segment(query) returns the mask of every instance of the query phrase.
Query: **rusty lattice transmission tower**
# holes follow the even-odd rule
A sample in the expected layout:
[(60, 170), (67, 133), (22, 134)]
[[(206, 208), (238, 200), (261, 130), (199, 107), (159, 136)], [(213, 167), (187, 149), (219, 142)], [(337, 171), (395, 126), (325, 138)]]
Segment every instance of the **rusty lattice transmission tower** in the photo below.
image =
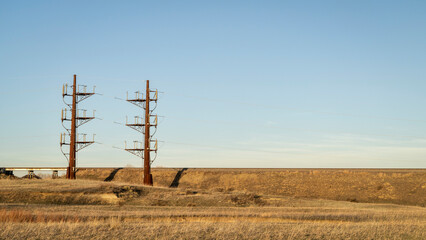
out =
[[(127, 126), (143, 134), (144, 136), (144, 142), (136, 141), (133, 142), (133, 148), (127, 148), (127, 143), (125, 143), (125, 150), (143, 159), (143, 185), (153, 185), (153, 180), (151, 172), (151, 152), (157, 153), (158, 145), (157, 140), (152, 140), (152, 136), (154, 135), (157, 128), (158, 122), (158, 116), (151, 113), (155, 110), (158, 98), (158, 90), (151, 91), (149, 87), (149, 79), (146, 82), (146, 89), (145, 98), (140, 91), (135, 92), (135, 98), (129, 100), (128, 93), (126, 100), (131, 103), (143, 109), (144, 109), (144, 119), (139, 116), (135, 116), (134, 123), (129, 123), (126, 116), (126, 126)], [(155, 127), (155, 131), (151, 135), (150, 131), (151, 127)], [(150, 108), (150, 102), (155, 102), (155, 107)], [(151, 94), (152, 92), (154, 95), (151, 99)], [(152, 143), (154, 145), (152, 148)], [(150, 119), (153, 117), (153, 120)]]
[[(77, 152), (82, 149), (94, 143), (94, 134), (91, 141), (87, 139), (87, 134), (79, 133), (77, 132), (77, 128), (95, 118), (95, 110), (92, 116), (88, 116), (86, 110), (82, 109), (78, 109), (77, 105), (80, 102), (95, 94), (95, 87), (93, 87), (93, 92), (87, 92), (87, 86), (83, 85), (77, 85), (76, 79), (76, 75), (74, 75), (73, 84), (71, 87), (64, 83), (62, 93), (64, 103), (68, 105), (69, 109), (66, 108), (62, 110), (61, 119), (62, 124), (67, 131), (67, 133), (61, 133), (60, 140), (61, 151), (67, 159), (69, 163), (66, 174), (67, 179), (76, 179), (76, 166)], [(69, 148), (69, 153), (63, 152), (63, 146), (68, 144)], [(63, 124), (65, 121), (69, 121), (71, 124), (69, 128)], [(71, 97), (72, 99), (72, 103), (68, 103), (64, 98)], [(68, 93), (69, 86), (72, 90), (72, 93)]]

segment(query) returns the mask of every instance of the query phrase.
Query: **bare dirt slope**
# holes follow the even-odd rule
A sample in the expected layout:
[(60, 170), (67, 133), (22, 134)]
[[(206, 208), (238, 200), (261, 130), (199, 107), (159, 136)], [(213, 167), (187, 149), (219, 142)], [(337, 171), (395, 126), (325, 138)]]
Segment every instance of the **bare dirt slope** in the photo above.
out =
[[(203, 169), (191, 168), (187, 169), (169, 168), (153, 168), (154, 186), (167, 187), (172, 186), (180, 188), (185, 188), (222, 191), (234, 190), (266, 195), (289, 196), (307, 198), (316, 198), (357, 202), (386, 203), (426, 206), (426, 169)], [(134, 168), (115, 169), (111, 168), (81, 168), (77, 173), (77, 178), (102, 180), (133, 183), (141, 183), (141, 170)]]

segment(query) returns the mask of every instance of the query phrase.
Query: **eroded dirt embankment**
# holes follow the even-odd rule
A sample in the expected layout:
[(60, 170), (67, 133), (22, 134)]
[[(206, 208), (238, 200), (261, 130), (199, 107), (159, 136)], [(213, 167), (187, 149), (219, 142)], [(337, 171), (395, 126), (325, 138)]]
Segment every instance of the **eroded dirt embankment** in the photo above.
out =
[[(426, 206), (426, 169), (223, 169), (171, 168), (156, 168), (152, 170), (154, 181), (154, 186), (199, 189), (221, 191), (243, 191), (265, 195), (290, 196), (308, 198), (317, 198), (358, 202), (385, 203), (391, 203), (422, 206)], [(77, 173), (77, 178), (102, 180), (135, 183), (140, 183), (142, 176), (140, 169), (130, 168), (117, 169), (111, 168), (81, 168)]]

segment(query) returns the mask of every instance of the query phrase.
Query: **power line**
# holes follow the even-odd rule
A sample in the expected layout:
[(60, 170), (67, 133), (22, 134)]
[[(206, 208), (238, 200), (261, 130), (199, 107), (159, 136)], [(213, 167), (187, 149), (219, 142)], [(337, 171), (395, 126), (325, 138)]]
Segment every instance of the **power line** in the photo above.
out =
[(424, 140), (426, 140), (426, 137), (418, 136), (403, 135), (385, 134), (370, 134), (364, 133), (342, 132), (336, 132), (323, 130), (319, 130), (303, 128), (286, 127), (276, 126), (264, 125), (256, 123), (252, 123), (240, 121), (236, 122), (237, 121), (217, 121), (209, 120), (193, 119), (187, 118), (165, 117), (168, 118), (172, 118), (179, 119), (187, 121), (204, 122), (206, 123), (213, 124), (211, 123), (226, 125), (233, 125), (242, 126), (240, 125), (253, 126), (267, 128), (279, 129), (297, 131), (316, 133), (336, 134), (357, 135), (361, 136), (380, 137), (385, 137), (406, 138)]
[[(239, 125), (243, 124), (253, 126), (272, 128), (289, 130), (316, 133), (338, 134), (357, 135), (363, 136), (382, 137), (387, 137), (406, 138), (426, 140), (426, 137), (418, 136), (405, 135), (383, 134), (358, 133), (348, 132), (335, 132), (323, 130), (319, 130), (303, 128), (286, 127), (270, 126), (265, 126), (260, 124), (254, 123), (231, 122), (220, 121), (201, 120), (187, 119), (185, 120), (200, 122), (216, 123), (228, 125), (231, 124)], [(254, 107), (259, 107), (273, 109), (278, 109), (280, 108), (262, 105), (243, 102), (237, 102), (235, 101), (232, 103), (246, 105)], [(219, 100), (213, 99), (202, 97), (198, 97), (178, 94), (174, 94), (176, 95), (195, 99), (215, 102)], [(411, 121), (426, 122), (426, 121), (420, 120), (399, 119), (393, 118), (389, 118), (377, 117), (379, 118), (391, 120)], [(335, 113), (339, 115), (354, 116), (362, 117), (362, 115), (349, 114), (345, 114)], [(319, 113), (336, 114), (330, 112), (314, 111)], [(116, 97), (108, 96), (112, 98), (119, 100), (125, 100)], [(365, 117), (373, 118), (374, 116), (365, 115)], [(227, 101), (221, 101), (224, 102), (229, 102)]]
[[(151, 171), (151, 152), (157, 154), (157, 150), (158, 144), (157, 140), (152, 140), (152, 136), (156, 133), (150, 133), (151, 127), (155, 127), (155, 132), (158, 125), (158, 120), (157, 116), (152, 114), (155, 109), (157, 105), (158, 95), (158, 91), (154, 91), (150, 89), (149, 84), (149, 80), (146, 80), (146, 91), (144, 97), (142, 92), (137, 91), (135, 98), (130, 98), (126, 97), (126, 101), (135, 105), (139, 107), (144, 110), (144, 122), (140, 116), (135, 117), (135, 123), (128, 123), (126, 118), (126, 126), (127, 126), (143, 134), (144, 138), (143, 147), (141, 142), (137, 141), (133, 141), (134, 143), (133, 147), (125, 148), (125, 150), (143, 159), (143, 184), (153, 186), (153, 181)], [(150, 147), (152, 142), (156, 143), (155, 144), (154, 148)], [(151, 101), (154, 105), (155, 104), (153, 108), (150, 108)], [(154, 122), (151, 121), (151, 117), (154, 117)], [(151, 93), (155, 93), (153, 97), (151, 97)]]
[[(86, 110), (82, 109), (78, 109), (78, 103), (82, 101), (95, 94), (93, 87), (93, 92), (86, 92), (86, 85), (77, 85), (76, 75), (74, 75), (72, 87), (72, 93), (68, 93), (68, 85), (66, 84), (63, 85), (62, 92), (63, 102), (71, 109), (67, 110), (66, 108), (62, 110), (61, 121), (62, 125), (67, 132), (60, 135), (60, 148), (62, 152), (67, 159), (69, 163), (67, 170), (66, 179), (76, 179), (76, 168), (77, 152), (82, 149), (94, 143), (94, 134), (92, 141), (86, 139), (86, 134), (78, 133), (77, 130), (80, 126), (96, 118), (93, 111), (93, 116), (86, 116)], [(69, 154), (65, 153), (62, 148), (66, 144), (69, 148)], [(67, 103), (64, 99), (68, 97), (72, 97), (72, 103)], [(64, 125), (64, 121), (70, 121), (70, 129)], [(83, 139), (78, 139), (80, 135)], [(67, 137), (69, 140), (67, 141)]]
[(348, 117), (364, 118), (384, 120), (400, 121), (415, 122), (426, 123), (426, 120), (413, 119), (401, 118), (396, 118), (379, 116), (366, 114), (357, 114), (349, 113), (335, 112), (325, 111), (311, 110), (292, 107), (276, 106), (265, 105), (247, 102), (227, 100), (216, 99), (204, 97), (187, 95), (181, 94), (172, 93), (168, 93), (168, 94), (182, 97), (200, 100), (204, 101), (229, 103), (254, 107), (260, 107), (264, 109), (286, 110), (304, 112), (317, 114), (330, 115)]
[(290, 151), (274, 151), (257, 149), (243, 148), (238, 148), (225, 146), (213, 145), (195, 144), (191, 143), (187, 143), (171, 141), (163, 141), (167, 144), (168, 143), (179, 145), (193, 146), (200, 147), (208, 148), (223, 149), (241, 151), (259, 152), (262, 153), (286, 153)]
[[(294, 151), (274, 151), (257, 149), (239, 148), (224, 146), (212, 145), (198, 144), (179, 142), (171, 141), (167, 141), (164, 143), (168, 143), (172, 144), (189, 146), (206, 148), (219, 149), (224, 149), (228, 150), (252, 152), (264, 153), (277, 154), (281, 154), (290, 153), (295, 154)], [(397, 162), (423, 162), (425, 161), (409, 160), (395, 160), (376, 158), (366, 158), (362, 157), (360, 158), (356, 156), (336, 156), (345, 159), (349, 157), (354, 158), (356, 158), (361, 161), (383, 161), (390, 162), (388, 161)]]

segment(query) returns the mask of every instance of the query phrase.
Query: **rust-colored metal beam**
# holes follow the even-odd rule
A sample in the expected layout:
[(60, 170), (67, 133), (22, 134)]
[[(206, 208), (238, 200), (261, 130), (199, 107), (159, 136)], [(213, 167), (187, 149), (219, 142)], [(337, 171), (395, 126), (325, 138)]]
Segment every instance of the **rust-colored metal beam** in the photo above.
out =
[(155, 141), (155, 148), (151, 150), (151, 140), (150, 127), (157, 127), (157, 116), (153, 124), (151, 124), (151, 116), (150, 102), (153, 101), (157, 104), (158, 92), (156, 90), (153, 99), (151, 99), (151, 91), (149, 87), (149, 79), (146, 82), (146, 92), (145, 99), (143, 96), (138, 90), (134, 99), (129, 99), (127, 95), (126, 101), (127, 101), (143, 109), (144, 109), (144, 122), (139, 122), (138, 117), (134, 118), (136, 119), (134, 124), (128, 122), (126, 117), (126, 126), (131, 128), (144, 134), (144, 140), (143, 147), (140, 146), (138, 141), (134, 141), (134, 145), (133, 148), (127, 148), (127, 144), (125, 144), (125, 150), (143, 159), (143, 184), (151, 186), (153, 185), (153, 178), (151, 172), (151, 156), (150, 154), (152, 151), (157, 152), (157, 141)]
[(145, 119), (144, 146), (144, 185), (153, 185), (153, 181), (151, 173), (150, 164), (150, 143), (151, 139), (150, 132), (150, 97), (149, 80), (147, 80), (146, 83), (146, 91), (145, 112)]
[(77, 101), (77, 88), (76, 75), (74, 75), (73, 84), (72, 104), (72, 108), (71, 110), (72, 114), (71, 119), (70, 142), (69, 165), (67, 169), (67, 173), (66, 175), (67, 179), (74, 179), (76, 178), (75, 174), (76, 162), (75, 157), (76, 159), (76, 123)]

